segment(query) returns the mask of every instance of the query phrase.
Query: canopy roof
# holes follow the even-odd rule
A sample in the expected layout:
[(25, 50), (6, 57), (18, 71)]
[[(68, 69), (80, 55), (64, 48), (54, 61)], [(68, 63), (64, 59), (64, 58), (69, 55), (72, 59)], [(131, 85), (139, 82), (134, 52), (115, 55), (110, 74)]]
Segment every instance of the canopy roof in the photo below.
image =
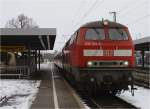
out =
[(26, 49), (37, 50), (51, 50), (53, 49), (56, 36), (56, 29), (54, 28), (32, 28), (28, 29), (12, 28), (0, 28), (0, 33), (1, 47), (11, 46), (11, 47), (15, 46), (14, 47), (24, 46)]
[(142, 51), (150, 51), (150, 36), (146, 37), (143, 38), (139, 39), (138, 39), (134, 41), (135, 49), (135, 50), (139, 51), (137, 50)]

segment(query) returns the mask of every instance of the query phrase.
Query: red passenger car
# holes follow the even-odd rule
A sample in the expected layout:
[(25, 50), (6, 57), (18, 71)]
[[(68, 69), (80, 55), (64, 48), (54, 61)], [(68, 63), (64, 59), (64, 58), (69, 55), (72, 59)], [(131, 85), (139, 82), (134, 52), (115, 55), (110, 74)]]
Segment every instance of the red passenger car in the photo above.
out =
[(72, 36), (68, 41), (64, 47), (62, 51), (61, 57), (62, 67), (65, 71), (66, 76), (71, 82), (75, 83), (78, 87), (83, 89), (89, 92), (102, 91), (107, 91), (110, 93), (115, 94), (120, 92), (123, 90), (129, 90), (128, 85), (131, 85), (131, 89), (133, 90), (133, 78), (132, 73), (134, 66), (134, 47), (132, 39), (127, 27), (123, 25), (118, 23), (106, 20), (104, 21), (97, 21), (88, 23), (80, 27)]

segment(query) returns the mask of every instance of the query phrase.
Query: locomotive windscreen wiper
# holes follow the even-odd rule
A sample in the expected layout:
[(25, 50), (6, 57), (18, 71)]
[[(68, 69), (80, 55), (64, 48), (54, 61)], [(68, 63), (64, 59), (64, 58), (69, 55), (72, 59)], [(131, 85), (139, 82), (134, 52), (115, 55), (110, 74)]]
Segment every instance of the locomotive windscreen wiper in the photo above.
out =
[(98, 35), (99, 35), (99, 31), (98, 33), (97, 29), (94, 28), (95, 33)]
[(124, 35), (122, 29), (116, 29), (119, 34), (123, 36)]
[(95, 28), (93, 29), (97, 35), (97, 40), (98, 38), (102, 39), (100, 32), (101, 31), (97, 31), (99, 30)]

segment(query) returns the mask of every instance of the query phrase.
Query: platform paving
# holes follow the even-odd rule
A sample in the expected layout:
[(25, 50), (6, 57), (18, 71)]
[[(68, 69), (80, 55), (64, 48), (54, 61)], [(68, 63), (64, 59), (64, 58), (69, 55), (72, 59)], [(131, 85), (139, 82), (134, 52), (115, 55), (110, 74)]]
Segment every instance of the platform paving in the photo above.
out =
[(39, 88), (39, 91), (36, 97), (36, 98), (33, 103), (31, 107), (31, 109), (47, 109), (54, 108), (54, 104), (53, 97), (52, 88), (51, 81), (49, 80), (42, 80), (41, 84)]
[[(73, 93), (70, 89), (70, 87), (65, 81), (61, 75), (56, 71), (54, 67), (53, 66), (51, 71), (51, 69), (46, 69), (48, 70), (41, 71), (40, 75), (41, 79), (42, 79), (41, 84), (39, 88), (39, 91), (31, 107), (31, 109), (57, 109), (55, 108), (64, 109), (80, 109), (81, 107), (79, 103), (75, 97), (74, 97), (72, 93)], [(54, 92), (54, 87), (53, 85), (55, 85), (55, 95)], [(53, 84), (53, 80), (51, 79), (54, 79), (54, 84)], [(58, 107), (56, 107), (56, 105), (57, 103)], [(53, 75), (52, 73), (53, 71)]]

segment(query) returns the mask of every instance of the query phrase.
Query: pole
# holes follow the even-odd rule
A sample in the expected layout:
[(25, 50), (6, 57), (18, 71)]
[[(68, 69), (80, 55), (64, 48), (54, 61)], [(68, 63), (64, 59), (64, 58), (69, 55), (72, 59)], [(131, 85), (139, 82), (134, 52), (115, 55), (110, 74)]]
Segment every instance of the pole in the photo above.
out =
[(142, 67), (144, 68), (145, 67), (144, 64), (145, 60), (144, 59), (144, 53), (145, 53), (143, 49), (141, 55), (142, 53)]
[(40, 49), (39, 51), (39, 55), (38, 58), (39, 56), (38, 62), (39, 60), (39, 71), (40, 69)]
[(32, 67), (31, 62), (31, 51), (29, 47), (28, 54), (28, 64), (29, 68), (28, 72), (28, 76), (31, 75), (32, 72), (31, 71)]
[(31, 61), (31, 52), (29, 48), (28, 53), (28, 64), (30, 67)]
[(37, 72), (37, 50), (35, 50), (35, 60), (36, 70)]
[(115, 23), (116, 21), (116, 16), (117, 12), (110, 12), (108, 13), (113, 14), (113, 19)]

